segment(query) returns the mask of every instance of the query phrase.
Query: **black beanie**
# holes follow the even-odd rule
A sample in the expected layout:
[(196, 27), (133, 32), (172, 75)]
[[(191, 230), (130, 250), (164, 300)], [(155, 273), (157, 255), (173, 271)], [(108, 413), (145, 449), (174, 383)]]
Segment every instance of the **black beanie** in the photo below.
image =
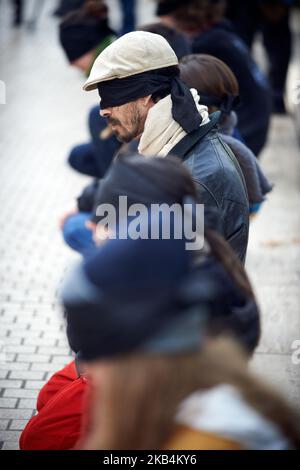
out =
[(76, 15), (68, 16), (60, 23), (59, 34), (60, 42), (68, 58), (69, 62), (72, 62), (98, 46), (103, 39), (110, 35), (115, 35), (114, 31), (109, 28), (107, 18), (100, 19), (85, 15), (80, 15), (78, 10), (77, 17)]

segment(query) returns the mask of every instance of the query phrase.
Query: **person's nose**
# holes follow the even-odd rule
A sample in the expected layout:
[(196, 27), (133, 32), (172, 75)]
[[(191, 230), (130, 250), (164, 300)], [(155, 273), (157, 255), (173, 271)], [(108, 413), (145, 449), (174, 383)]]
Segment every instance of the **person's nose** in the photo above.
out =
[(107, 117), (111, 116), (111, 112), (110, 108), (103, 108), (105, 109), (100, 109), (100, 116), (102, 117), (109, 118)]

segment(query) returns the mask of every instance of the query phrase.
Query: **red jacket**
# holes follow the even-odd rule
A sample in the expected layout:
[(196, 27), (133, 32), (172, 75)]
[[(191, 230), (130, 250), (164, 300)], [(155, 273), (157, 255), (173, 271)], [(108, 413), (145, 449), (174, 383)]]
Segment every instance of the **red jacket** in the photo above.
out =
[(83, 377), (78, 377), (74, 360), (60, 371), (54, 374), (41, 390), (38, 397), (37, 404), (37, 408), (38, 414), (31, 418), (21, 435), (19, 444), (21, 450), (66, 450), (74, 448), (79, 438), (82, 424), (83, 410), (85, 406), (85, 398), (87, 390), (87, 380)]

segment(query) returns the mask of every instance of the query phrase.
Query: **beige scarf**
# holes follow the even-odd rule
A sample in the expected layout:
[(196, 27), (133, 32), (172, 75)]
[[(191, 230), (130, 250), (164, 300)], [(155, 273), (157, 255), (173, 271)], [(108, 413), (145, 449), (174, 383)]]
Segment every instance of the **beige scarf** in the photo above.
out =
[[(172, 104), (171, 95), (169, 95), (162, 99), (149, 110), (145, 123), (144, 131), (141, 137), (138, 149), (139, 153), (144, 156), (164, 156), (168, 155), (172, 148), (187, 135), (180, 125), (172, 118)], [(195, 89), (190, 89), (199, 113), (202, 117), (202, 121), (201, 125), (206, 125), (209, 121), (208, 107), (199, 104), (200, 97)]]

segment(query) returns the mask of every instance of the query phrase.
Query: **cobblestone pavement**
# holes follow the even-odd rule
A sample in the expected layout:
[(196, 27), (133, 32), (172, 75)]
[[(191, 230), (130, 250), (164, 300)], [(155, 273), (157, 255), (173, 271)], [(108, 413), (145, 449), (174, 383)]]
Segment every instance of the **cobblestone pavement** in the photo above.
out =
[[(5, 82), (7, 92), (6, 105), (0, 105), (1, 152), (0, 201), (1, 212), (0, 257), (1, 261), (0, 320), (0, 440), (2, 449), (17, 449), (19, 434), (35, 411), (35, 401), (38, 391), (51, 374), (67, 363), (72, 357), (66, 342), (60, 308), (57, 301), (57, 291), (67, 266), (78, 257), (63, 245), (57, 224), (58, 218), (63, 209), (85, 184), (87, 180), (69, 169), (66, 163), (66, 155), (73, 144), (83, 142), (88, 136), (85, 123), (88, 110), (96, 101), (95, 95), (80, 91), (83, 80), (80, 74), (68, 66), (58, 44), (55, 20), (50, 14), (57, 2), (48, 0), (36, 31), (9, 29), (8, 2), (0, 0), (0, 54), (2, 65), (0, 79)], [(285, 391), (286, 395), (299, 405), (300, 379), (300, 366), (293, 365), (291, 358), (293, 341), (300, 340), (299, 304), (300, 224), (299, 216), (300, 198), (300, 161), (292, 120), (286, 117), (274, 119), (269, 144), (261, 160), (268, 175), (276, 184), (276, 188), (260, 214), (252, 225), (248, 261), (248, 267), (263, 311), (263, 337), (253, 362), (253, 368)], [(150, 20), (152, 8), (143, 0), (148, 9), (141, 11), (141, 20)], [(28, 9), (35, 4), (29, 1)], [(112, 19), (118, 21), (117, 13)]]

